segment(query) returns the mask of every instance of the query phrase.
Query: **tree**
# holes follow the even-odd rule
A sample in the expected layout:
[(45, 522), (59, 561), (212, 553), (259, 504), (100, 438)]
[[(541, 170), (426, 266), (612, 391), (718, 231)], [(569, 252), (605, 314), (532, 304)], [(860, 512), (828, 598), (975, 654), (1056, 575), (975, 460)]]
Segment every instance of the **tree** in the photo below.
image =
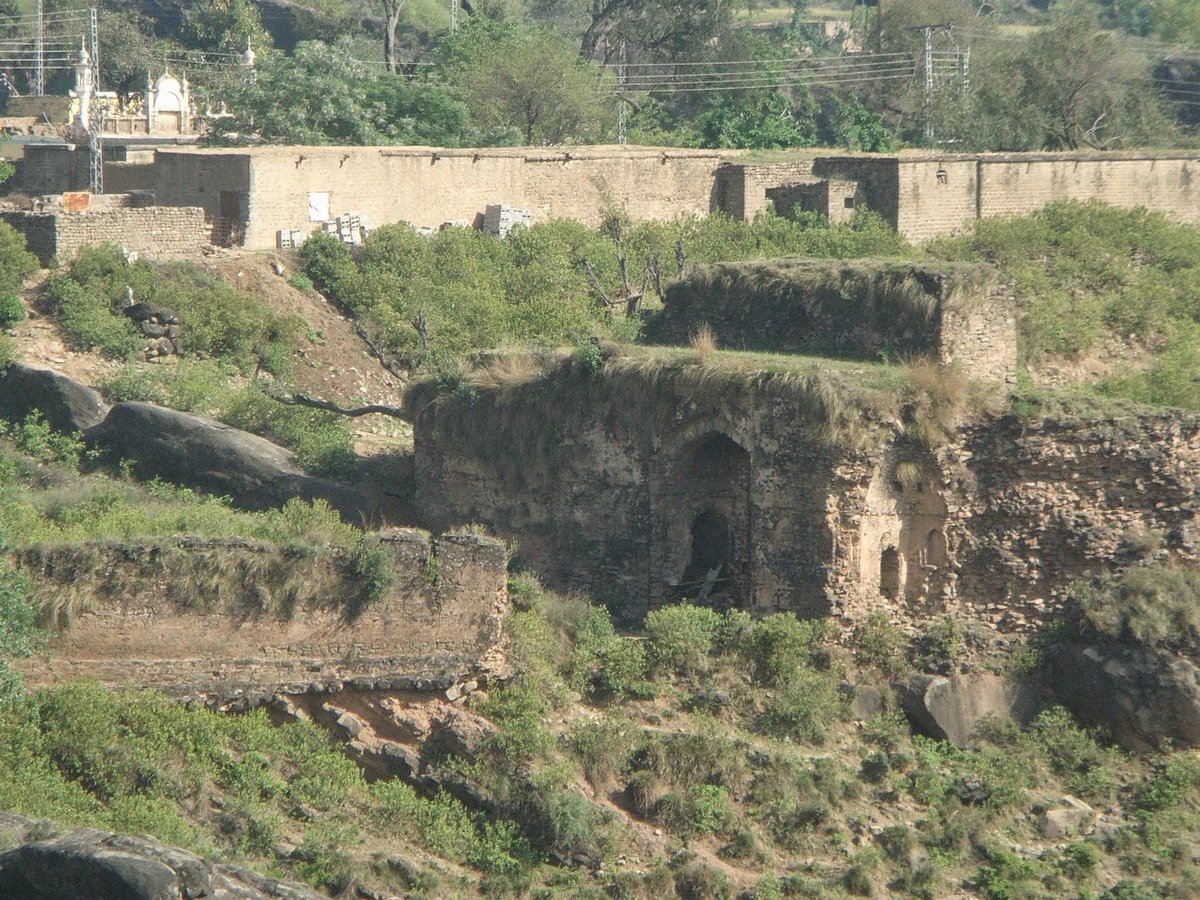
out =
[(457, 94), (468, 104), (474, 124), (488, 133), (515, 126), (526, 145), (589, 141), (599, 135), (608, 116), (599, 90), (603, 73), (580, 59), (573, 46), (552, 32), (540, 29), (521, 31), (511, 24), (499, 25), (483, 19), (473, 19), (441, 49), (445, 69)]
[(395, 74), (398, 70), (398, 63), (396, 47), (399, 22), (407, 0), (381, 0), (385, 17), (384, 42), (384, 55), (386, 67), (389, 72)]
[(580, 53), (587, 58), (594, 58), (601, 42), (609, 38), (609, 55), (616, 50), (617, 34), (625, 37), (627, 44), (646, 55), (658, 57), (677, 58), (703, 47), (727, 29), (732, 21), (733, 5), (725, 0), (591, 0), (589, 17), (580, 42)]
[(438, 86), (408, 83), (404, 79), (357, 62), (342, 50), (317, 42), (301, 42), (291, 56), (272, 52), (261, 57), (254, 81), (245, 80), (235, 88), (230, 98), (231, 117), (214, 121), (216, 143), (243, 142), (250, 140), (303, 144), (418, 144), (456, 146), (474, 143), (477, 136), (470, 128), (467, 107)]

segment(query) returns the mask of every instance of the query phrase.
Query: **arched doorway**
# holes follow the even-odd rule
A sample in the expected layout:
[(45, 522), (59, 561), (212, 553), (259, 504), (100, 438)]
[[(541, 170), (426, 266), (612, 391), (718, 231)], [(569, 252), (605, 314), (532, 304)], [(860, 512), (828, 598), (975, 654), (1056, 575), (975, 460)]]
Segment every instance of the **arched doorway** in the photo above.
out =
[(690, 560), (680, 586), (687, 597), (701, 604), (709, 602), (715, 596), (728, 593), (733, 578), (734, 540), (729, 518), (718, 509), (709, 508), (696, 517), (691, 527), (691, 547)]
[(894, 600), (900, 597), (901, 576), (901, 565), (900, 554), (896, 547), (892, 546), (882, 550), (879, 562), (879, 589), (882, 596)]

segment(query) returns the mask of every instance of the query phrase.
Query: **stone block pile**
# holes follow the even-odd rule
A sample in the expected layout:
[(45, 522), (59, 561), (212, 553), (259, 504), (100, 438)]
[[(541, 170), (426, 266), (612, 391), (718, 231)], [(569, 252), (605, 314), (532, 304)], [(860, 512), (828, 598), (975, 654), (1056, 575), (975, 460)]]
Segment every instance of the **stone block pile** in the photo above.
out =
[(160, 361), (168, 357), (182, 354), (183, 350), (181, 320), (173, 310), (153, 304), (137, 303), (124, 309), (124, 315), (133, 321), (143, 335), (149, 339), (145, 352), (146, 360), (152, 362)]

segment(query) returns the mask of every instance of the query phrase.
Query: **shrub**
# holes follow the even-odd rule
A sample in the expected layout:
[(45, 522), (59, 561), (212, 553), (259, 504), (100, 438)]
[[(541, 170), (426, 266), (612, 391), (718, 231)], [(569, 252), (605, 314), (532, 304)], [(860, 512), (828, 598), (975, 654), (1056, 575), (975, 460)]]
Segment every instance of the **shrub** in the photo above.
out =
[(906, 654), (907, 640), (902, 632), (892, 624), (884, 611), (876, 610), (860, 625), (854, 630), (854, 653), (856, 661), (861, 665), (875, 667), (889, 679), (897, 678), (907, 670), (908, 662)]
[(1073, 585), (1070, 596), (1077, 606), (1087, 624), (1108, 637), (1151, 647), (1167, 647), (1173, 649), (1200, 649), (1200, 571), (1188, 566), (1135, 566), (1118, 575)]
[(800, 620), (790, 613), (776, 613), (754, 623), (744, 637), (738, 651), (752, 665), (756, 681), (772, 686), (787, 685), (800, 670), (826, 661), (826, 653), (822, 646), (830, 634), (830, 626), (825, 620)]
[(722, 616), (709, 608), (682, 604), (653, 610), (646, 615), (645, 628), (648, 637), (650, 658), (656, 667), (685, 674), (693, 674), (704, 669), (722, 623)]
[(823, 743), (828, 735), (829, 727), (845, 715), (846, 701), (835, 678), (826, 673), (805, 669), (797, 672), (790, 683), (771, 698), (759, 720), (759, 727), (768, 734), (789, 740)]
[(632, 724), (607, 718), (596, 721), (577, 722), (567, 737), (567, 744), (580, 758), (584, 775), (596, 790), (604, 790), (616, 780), (624, 770), (633, 750), (631, 738)]
[(727, 789), (719, 785), (699, 784), (683, 792), (670, 793), (663, 797), (658, 808), (663, 823), (673, 831), (685, 837), (724, 833), (730, 830), (736, 819), (731, 798)]
[(21, 423), (5, 425), (0, 422), (0, 434), (9, 437), (19, 451), (41, 462), (48, 463), (62, 463), (72, 467), (78, 467), (83, 456), (83, 443), (77, 435), (68, 435), (54, 431), (42, 417), (40, 411), (34, 410)]
[(0, 295), (0, 328), (9, 328), (26, 318), (25, 306), (20, 297), (14, 294)]

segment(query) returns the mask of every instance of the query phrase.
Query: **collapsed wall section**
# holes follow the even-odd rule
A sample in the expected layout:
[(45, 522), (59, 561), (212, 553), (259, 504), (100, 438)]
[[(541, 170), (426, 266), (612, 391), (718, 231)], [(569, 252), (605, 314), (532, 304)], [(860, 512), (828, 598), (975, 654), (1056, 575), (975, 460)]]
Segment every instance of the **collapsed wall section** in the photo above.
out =
[(944, 363), (957, 361), (974, 377), (1003, 382), (1015, 375), (1017, 350), (1015, 294), (995, 270), (983, 265), (938, 262), (931, 264), (875, 259), (852, 260), (786, 259), (692, 267), (685, 277), (667, 286), (663, 310), (649, 324), (646, 337), (653, 342), (684, 346), (701, 327), (710, 326), (722, 347), (761, 351), (831, 355), (870, 359), (886, 356), (926, 356)]
[(1060, 417), (1030, 420), (1009, 416), (973, 427), (945, 454), (944, 469), (956, 486), (951, 527), (959, 532), (957, 596), (975, 613), (1009, 627), (1048, 623), (1061, 615), (1070, 583), (1105, 569), (1118, 568), (1150, 560), (1197, 562), (1200, 552), (1200, 417), (1165, 411), (1126, 411), (1103, 417)]
[(469, 535), (432, 536), (412, 529), (381, 533), (382, 562), (365, 575), (346, 551), (285, 548), (250, 541), (174, 538), (140, 544), (105, 543), (25, 549), (16, 561), (36, 582), (34, 602), (57, 628), (46, 654), (18, 662), (29, 684), (40, 685), (77, 677), (224, 698), (249, 692), (288, 693), (330, 689), (352, 679), (357, 685), (410, 687), (424, 680), (457, 679), (492, 669), (503, 661), (500, 632), (507, 605), (505, 549), (497, 541)]

